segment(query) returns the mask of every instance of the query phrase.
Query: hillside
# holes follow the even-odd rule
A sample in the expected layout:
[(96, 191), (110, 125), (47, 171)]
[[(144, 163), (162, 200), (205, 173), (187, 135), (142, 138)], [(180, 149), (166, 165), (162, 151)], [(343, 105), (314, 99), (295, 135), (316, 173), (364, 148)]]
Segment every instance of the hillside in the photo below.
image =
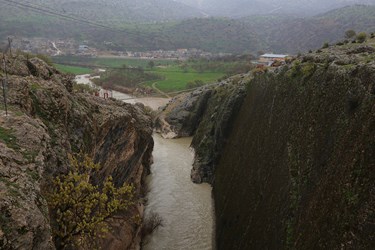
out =
[[(78, 41), (84, 41), (89, 45), (103, 49), (141, 51), (148, 50), (188, 48), (196, 48), (211, 52), (221, 52), (242, 53), (249, 52), (255, 54), (260, 50), (294, 54), (312, 49), (319, 49), (324, 42), (335, 42), (343, 38), (346, 30), (351, 29), (358, 31), (375, 32), (375, 6), (356, 5), (335, 10), (317, 16), (306, 18), (299, 18), (276, 15), (256, 16), (238, 19), (216, 18), (196, 18), (179, 21), (162, 22), (153, 24), (122, 23), (119, 31), (120, 26), (112, 25), (117, 29), (96, 27), (81, 23), (75, 23), (71, 21), (57, 19), (53, 17), (40, 17), (33, 13), (20, 17), (15, 18), (16, 14), (10, 15), (0, 15), (0, 38), (4, 38), (9, 35), (13, 35), (17, 37), (47, 37), (51, 39), (56, 38), (73, 38)], [(111, 43), (103, 43), (107, 40)]]
[(276, 14), (299, 16), (310, 16), (346, 6), (349, 6), (355, 4), (375, 4), (375, 0), (333, 0), (329, 1), (323, 0), (177, 0), (177, 1), (194, 7), (200, 9), (213, 16), (221, 16), (237, 18), (240, 17), (244, 17), (253, 15)]
[(358, 31), (364, 31), (369, 33), (375, 31), (375, 6), (369, 6), (359, 5), (357, 6), (341, 8), (327, 13), (310, 18), (296, 18), (276, 16), (256, 16), (243, 19), (248, 29), (254, 31), (260, 40), (264, 42), (263, 47), (265, 50), (278, 51), (290, 53), (294, 53), (306, 51), (309, 49), (318, 49), (324, 42), (328, 42), (332, 43), (344, 38), (344, 34), (346, 30), (351, 29)]
[(325, 41), (332, 43), (344, 38), (344, 34), (346, 30), (351, 29), (358, 31), (364, 31), (369, 33), (375, 31), (375, 6), (371, 6), (357, 5), (358, 6), (347, 7), (328, 12), (321, 15), (308, 18), (297, 18), (281, 16), (254, 16), (235, 20), (231, 19), (216, 18), (196, 19), (186, 20), (163, 30), (166, 35), (173, 43), (182, 47), (196, 47), (211, 51), (225, 51), (235, 53), (251, 52), (255, 54), (258, 50), (271, 51), (283, 53), (296, 53), (320, 48)]

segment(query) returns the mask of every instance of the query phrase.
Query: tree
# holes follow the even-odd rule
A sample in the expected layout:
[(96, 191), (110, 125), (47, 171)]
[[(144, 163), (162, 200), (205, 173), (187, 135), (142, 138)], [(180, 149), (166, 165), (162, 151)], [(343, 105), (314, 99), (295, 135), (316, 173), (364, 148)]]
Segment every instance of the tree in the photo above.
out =
[(151, 69), (153, 69), (155, 65), (154, 61), (150, 60), (148, 63), (148, 67)]
[(205, 83), (201, 80), (193, 80), (195, 81), (188, 82), (186, 86), (187, 89), (197, 88), (203, 86), (204, 84)]
[(362, 32), (358, 34), (357, 37), (356, 36), (358, 42), (361, 43), (365, 42), (367, 38), (367, 34), (364, 32)]
[(345, 33), (345, 37), (348, 39), (352, 38), (356, 36), (356, 32), (353, 30), (347, 30)]
[(327, 42), (325, 42), (322, 47), (323, 48), (328, 48), (329, 47), (329, 43)]
[(260, 56), (266, 53), (262, 50), (261, 50), (257, 52), (257, 55)]
[(188, 72), (188, 68), (189, 68), (187, 64), (186, 63), (182, 63), (184, 64), (181, 64), (180, 68), (182, 69), (184, 73), (187, 73)]
[(96, 237), (102, 237), (105, 233), (109, 231), (108, 219), (118, 212), (127, 210), (133, 203), (133, 186), (126, 184), (119, 188), (115, 187), (112, 181), (112, 177), (107, 177), (102, 185), (94, 185), (90, 177), (99, 170), (99, 165), (93, 163), (92, 159), (85, 155), (79, 155), (78, 157), (70, 156), (71, 168), (68, 175), (58, 176), (54, 179), (52, 190), (47, 199), (56, 223), (53, 228), (55, 242), (58, 248), (65, 248), (83, 246), (90, 246)]

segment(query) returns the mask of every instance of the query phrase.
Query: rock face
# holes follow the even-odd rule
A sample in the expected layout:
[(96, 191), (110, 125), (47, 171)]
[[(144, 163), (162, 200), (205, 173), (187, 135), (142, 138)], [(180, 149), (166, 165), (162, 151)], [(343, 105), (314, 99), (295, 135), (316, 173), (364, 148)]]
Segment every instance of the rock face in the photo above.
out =
[(214, 178), (213, 172), (220, 156), (220, 152), (226, 142), (227, 137), (231, 129), (231, 125), (238, 112), (246, 94), (245, 83), (250, 79), (250, 75), (239, 75), (219, 83), (200, 88), (190, 93), (180, 95), (171, 100), (158, 117), (156, 121), (156, 131), (166, 138), (185, 137), (194, 135), (191, 146), (195, 149), (195, 155), (191, 178), (193, 182), (198, 183), (206, 182), (211, 184)]
[(250, 82), (246, 99), (234, 123), (232, 131), (215, 173), (214, 190), (216, 221), (216, 239), (217, 249), (374, 249), (375, 245), (375, 136), (375, 56), (373, 52), (374, 43), (370, 44), (372, 50), (362, 45), (354, 45), (330, 48), (300, 57), (290, 65), (280, 68), (275, 72), (259, 76)]
[[(21, 56), (15, 58), (7, 58), (7, 68), (9, 69), (8, 100), (9, 115), (5, 116), (2, 98), (0, 121), (0, 249), (55, 249), (51, 233), (51, 220), (45, 197), (52, 177), (68, 170), (67, 154), (80, 151), (88, 154), (102, 166), (100, 175), (94, 178), (98, 183), (111, 174), (115, 184), (119, 186), (126, 182), (134, 184), (139, 200), (127, 215), (119, 216), (111, 221), (115, 233), (108, 235), (98, 242), (107, 249), (136, 249), (140, 240), (139, 225), (129, 220), (129, 216), (140, 215), (142, 218), (143, 208), (142, 201), (144, 178), (148, 173), (152, 158), (151, 154), (153, 147), (151, 120), (140, 107), (112, 100), (105, 100), (84, 94), (74, 93), (72, 79), (60, 73), (37, 58), (27, 60)], [(1, 65), (0, 74), (4, 76), (4, 70)]]
[(156, 132), (160, 133), (162, 137), (170, 139), (174, 138), (183, 137), (188, 137), (193, 135), (199, 124), (206, 109), (207, 103), (211, 96), (213, 90), (209, 87), (203, 87), (191, 92), (186, 94), (182, 94), (172, 99), (164, 109), (162, 113), (157, 118), (155, 126)]
[(228, 83), (225, 83), (213, 89), (213, 93), (206, 106), (205, 112), (193, 138), (191, 146), (195, 149), (195, 156), (193, 166), (191, 173), (191, 178), (193, 182), (198, 183), (206, 182), (212, 184), (214, 177), (214, 172), (220, 158), (220, 153), (225, 145), (228, 137), (232, 129), (232, 125), (235, 117), (236, 117), (246, 95), (245, 80), (238, 84), (233, 84), (229, 78)]

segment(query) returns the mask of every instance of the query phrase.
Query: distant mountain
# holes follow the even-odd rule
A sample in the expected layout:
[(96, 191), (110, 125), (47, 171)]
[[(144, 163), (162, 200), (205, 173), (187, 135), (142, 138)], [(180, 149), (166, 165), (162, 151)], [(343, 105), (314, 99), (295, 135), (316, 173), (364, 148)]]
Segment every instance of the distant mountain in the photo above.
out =
[(177, 1), (200, 9), (214, 16), (223, 16), (236, 18), (254, 15), (275, 14), (285, 14), (301, 16), (310, 16), (328, 11), (334, 9), (350, 5), (358, 4), (375, 5), (375, 0), (297, 0), (175, 0)]
[[(135, 29), (139, 32), (139, 36), (127, 36), (123, 42), (129, 46), (138, 44), (148, 48), (162, 49), (189, 48), (199, 48), (207, 51), (216, 52), (224, 52), (241, 53), (248, 52), (255, 53), (260, 50), (281, 53), (296, 53), (319, 48), (326, 42), (332, 43), (344, 38), (345, 31), (349, 29), (353, 29), (357, 31), (375, 32), (375, 6), (356, 5), (335, 10), (317, 16), (305, 18), (299, 18), (283, 16), (255, 16), (239, 19), (217, 18), (200, 18), (185, 20), (181, 22), (173, 23), (167, 23), (162, 26), (139, 26)], [(109, 35), (102, 35), (100, 39), (104, 39)]]
[(345, 31), (352, 28), (358, 32), (363, 31), (368, 33), (375, 32), (375, 6), (356, 5), (354, 6), (346, 7), (335, 10), (316, 16), (308, 18), (298, 18), (274, 16), (265, 16), (251, 17), (242, 19), (248, 28), (257, 34), (258, 38), (263, 42), (264, 49), (277, 52), (296, 53), (318, 48), (325, 42), (332, 43), (344, 38)]
[[(357, 31), (375, 32), (375, 6), (355, 5), (334, 10), (312, 17), (296, 17), (276, 15), (260, 15), (243, 18), (232, 19), (228, 18), (194, 18), (180, 21), (137, 23), (120, 22), (121, 16), (112, 16), (113, 24), (107, 19), (107, 25), (118, 29), (94, 27), (86, 24), (58, 19), (54, 17), (42, 16), (25, 11), (20, 15), (16, 13), (3, 15), (3, 8), (0, 8), (0, 40), (4, 40), (9, 34), (18, 37), (39, 37), (73, 39), (79, 42), (83, 41), (92, 46), (105, 49), (138, 51), (164, 49), (165, 50), (183, 48), (196, 48), (212, 52), (221, 52), (242, 53), (246, 52), (255, 53), (261, 50), (292, 54), (318, 48), (326, 41), (331, 43), (343, 38), (346, 30), (353, 29)], [(83, 16), (88, 15), (86, 9), (77, 7), (76, 12)], [(71, 13), (65, 5), (68, 0), (60, 1), (66, 13)], [(110, 15), (103, 12), (96, 18), (86, 18), (92, 20), (100, 21), (101, 16)], [(141, 0), (146, 2), (152, 0)]]
[[(24, 5), (30, 5), (38, 9), (51, 10), (55, 12), (77, 16), (91, 20), (99, 21), (108, 24), (114, 24), (118, 25), (124, 22), (144, 22), (163, 21), (178, 20), (196, 17), (204, 17), (200, 10), (172, 0), (34, 0), (32, 1), (17, 1)], [(2, 20), (16, 15), (24, 18), (35, 19), (35, 15), (29, 9), (25, 7), (21, 9), (18, 7), (14, 7), (16, 0), (8, 1), (0, 1), (0, 15)], [(43, 17), (40, 13), (38, 16)]]

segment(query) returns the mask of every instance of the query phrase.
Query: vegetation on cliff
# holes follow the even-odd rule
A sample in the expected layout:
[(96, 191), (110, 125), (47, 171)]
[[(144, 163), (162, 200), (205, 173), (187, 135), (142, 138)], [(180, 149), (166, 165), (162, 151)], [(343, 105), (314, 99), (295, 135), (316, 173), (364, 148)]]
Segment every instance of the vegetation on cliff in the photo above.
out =
[(68, 175), (57, 176), (53, 182), (52, 190), (47, 196), (47, 201), (52, 211), (52, 215), (57, 222), (52, 226), (56, 244), (58, 249), (71, 247), (78, 248), (82, 247), (87, 248), (97, 248), (96, 239), (103, 236), (111, 230), (107, 220), (119, 212), (123, 212), (128, 210), (130, 206), (134, 204), (133, 191), (133, 187), (125, 182), (121, 188), (114, 187), (112, 176), (107, 177), (102, 184), (98, 185), (92, 184), (91, 178), (100, 168), (99, 164), (95, 164), (89, 156), (83, 154), (76, 156), (70, 156), (70, 169)]

